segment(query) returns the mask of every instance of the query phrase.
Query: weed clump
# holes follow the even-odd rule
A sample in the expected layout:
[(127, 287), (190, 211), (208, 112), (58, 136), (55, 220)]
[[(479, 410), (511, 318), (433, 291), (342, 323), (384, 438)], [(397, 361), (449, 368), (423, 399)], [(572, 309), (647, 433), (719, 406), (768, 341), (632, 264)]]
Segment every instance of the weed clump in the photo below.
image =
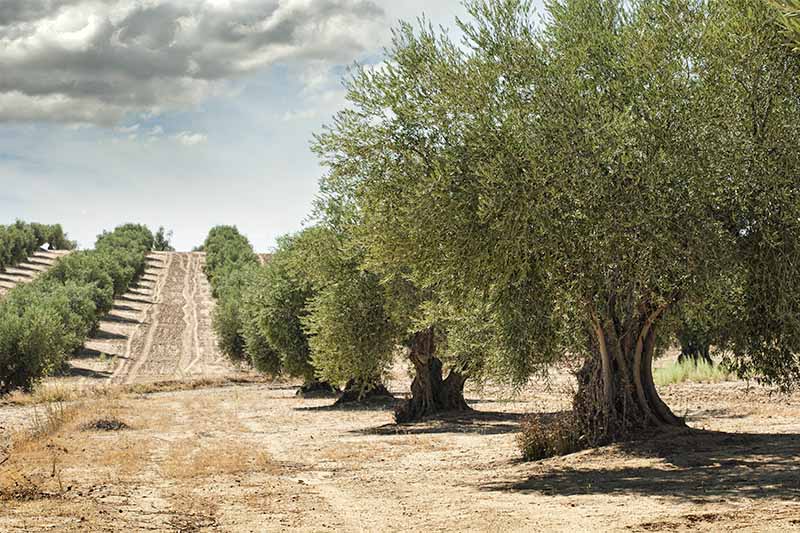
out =
[(86, 431), (117, 431), (129, 429), (131, 428), (126, 423), (116, 419), (108, 418), (102, 418), (87, 423), (82, 426), (82, 429)]
[(524, 420), (521, 425), (521, 431), (517, 438), (517, 443), (525, 461), (535, 461), (550, 457), (566, 455), (584, 449), (583, 441), (580, 437), (580, 431), (572, 413), (565, 413), (547, 421), (540, 417), (532, 416)]

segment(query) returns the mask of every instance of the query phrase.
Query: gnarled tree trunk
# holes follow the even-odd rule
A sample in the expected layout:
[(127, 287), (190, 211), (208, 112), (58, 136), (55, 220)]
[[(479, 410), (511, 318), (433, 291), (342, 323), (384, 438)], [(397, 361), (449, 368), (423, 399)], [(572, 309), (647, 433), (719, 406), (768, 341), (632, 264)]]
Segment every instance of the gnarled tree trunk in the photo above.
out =
[(443, 380), (442, 363), (435, 354), (435, 333), (432, 327), (415, 334), (410, 343), (409, 358), (415, 369), (415, 376), (411, 386), (411, 398), (398, 405), (395, 414), (396, 421), (401, 423), (417, 420), (438, 413), (450, 411), (465, 411), (470, 409), (464, 398), (463, 390), (467, 377), (457, 371), (451, 370), (447, 378)]
[(644, 313), (625, 328), (620, 328), (611, 320), (602, 322), (593, 316), (589, 347), (590, 355), (578, 375), (578, 390), (573, 402), (573, 409), (578, 429), (586, 443), (591, 446), (632, 437), (643, 430), (667, 426), (680, 426), (684, 424), (683, 420), (674, 415), (658, 394), (653, 380), (652, 363), (656, 342), (655, 321), (660, 314), (660, 310), (650, 313)]

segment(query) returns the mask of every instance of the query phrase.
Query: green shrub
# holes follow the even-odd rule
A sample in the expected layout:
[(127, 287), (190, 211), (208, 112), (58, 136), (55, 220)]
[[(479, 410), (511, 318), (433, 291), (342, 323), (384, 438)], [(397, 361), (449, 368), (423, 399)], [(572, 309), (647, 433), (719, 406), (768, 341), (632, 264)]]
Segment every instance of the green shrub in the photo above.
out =
[(244, 327), (241, 309), (244, 297), (259, 267), (259, 260), (247, 238), (240, 234), (234, 226), (219, 226), (211, 229), (203, 247), (206, 252), (205, 272), (212, 287), (212, 294), (218, 300), (213, 315), (213, 328), (218, 337), (218, 344), (221, 351), (235, 363), (250, 361), (246, 351), (246, 343), (243, 335)]
[(0, 227), (0, 269), (13, 266), (24, 261), (39, 248), (47, 244), (50, 249), (74, 249), (76, 245), (73, 241), (68, 240), (60, 225), (29, 224), (18, 221), (11, 225)]
[(61, 366), (65, 354), (62, 338), (64, 329), (55, 310), (37, 305), (22, 307), (4, 302), (0, 309), (0, 393), (6, 393), (16, 388), (30, 389), (37, 379)]
[(63, 367), (66, 355), (77, 350), (96, 327), (101, 316), (110, 310), (115, 296), (122, 294), (136, 277), (144, 272), (147, 254), (153, 244), (153, 236), (145, 226), (126, 225), (99, 237), (95, 250), (71, 254), (57, 261), (51, 270), (32, 283), (20, 286), (11, 291), (0, 304), (0, 394), (19, 388), (29, 389), (37, 380)]
[(304, 329), (302, 321), (307, 313), (307, 304), (313, 293), (309, 281), (289, 266), (295, 249), (290, 239), (281, 239), (278, 252), (274, 254), (269, 263), (261, 270), (251, 288), (245, 295), (246, 318), (244, 332), (246, 344), (251, 347), (255, 346), (259, 352), (249, 351), (255, 365), (270, 374), (284, 373), (291, 376), (302, 377), (308, 381), (314, 379), (314, 369), (310, 362), (310, 352), (308, 336)]
[(109, 271), (117, 267), (104, 259), (101, 253), (94, 251), (85, 251), (83, 252), (76, 252), (60, 259), (53, 266), (42, 278), (45, 282), (50, 280), (60, 283), (65, 283), (69, 280), (84, 284), (89, 287), (92, 294), (91, 298), (98, 312), (103, 313), (109, 312), (113, 304), (114, 294), (121, 294), (116, 289), (114, 281)]

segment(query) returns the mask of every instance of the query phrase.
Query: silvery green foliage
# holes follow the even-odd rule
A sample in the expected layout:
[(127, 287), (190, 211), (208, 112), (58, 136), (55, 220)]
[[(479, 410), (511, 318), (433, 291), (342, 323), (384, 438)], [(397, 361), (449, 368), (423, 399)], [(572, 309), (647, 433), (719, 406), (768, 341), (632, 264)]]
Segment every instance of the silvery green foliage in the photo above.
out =
[(800, 52), (800, 0), (774, 0), (771, 2), (777, 9), (778, 13), (778, 19), (783, 28), (790, 45), (795, 52)]
[(485, 306), (487, 332), (462, 332), (484, 348), (485, 360), (499, 375), (518, 381), (561, 358), (587, 353), (586, 332), (594, 314), (607, 323), (636, 324), (642, 309), (666, 309), (657, 329), (660, 340), (674, 338), (676, 320), (668, 320), (683, 305), (696, 305), (731, 279), (734, 285), (724, 321), (731, 328), (725, 348), (738, 369), (787, 386), (800, 377), (800, 153), (796, 148), (800, 107), (800, 57), (789, 53), (771, 7), (747, 0), (633, 0), (551, 0), (539, 27), (527, 1), (469, 2), (470, 19), (461, 23), (465, 41), (457, 43), (428, 25), (399, 27), (384, 67), (358, 71), (348, 84), (349, 105), (317, 139), (315, 147), (329, 170), (323, 184), (325, 195), (350, 201), (360, 223), (366, 263), (378, 272), (402, 270), (402, 277), (433, 298), (444, 320), (478, 301)]
[[(29, 388), (39, 379), (58, 370), (63, 366), (66, 356), (82, 346), (88, 336), (97, 326), (101, 316), (110, 310), (114, 297), (123, 294), (132, 282), (144, 271), (147, 254), (153, 246), (153, 235), (145, 226), (129, 224), (99, 235), (94, 250), (74, 253), (58, 260), (49, 271), (30, 284), (19, 286), (9, 292), (0, 304), (0, 394), (16, 388)], [(63, 232), (56, 226), (55, 238), (63, 238)]]
[(250, 362), (250, 358), (246, 350), (246, 343), (243, 336), (245, 317), (242, 312), (244, 298), (257, 275), (259, 261), (249, 241), (238, 230), (235, 226), (218, 226), (211, 229), (204, 243), (203, 248), (206, 254), (206, 260), (204, 268), (212, 288), (212, 293), (217, 301), (213, 314), (213, 328), (217, 336), (220, 350), (234, 362)]

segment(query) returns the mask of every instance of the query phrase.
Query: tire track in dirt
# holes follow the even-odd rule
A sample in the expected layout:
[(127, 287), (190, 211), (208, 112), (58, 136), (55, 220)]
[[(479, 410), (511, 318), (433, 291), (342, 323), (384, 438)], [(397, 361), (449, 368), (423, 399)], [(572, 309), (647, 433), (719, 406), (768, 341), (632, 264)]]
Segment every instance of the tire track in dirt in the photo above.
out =
[(157, 296), (152, 319), (144, 332), (137, 332), (143, 337), (143, 341), (134, 341), (131, 356), (135, 362), (130, 371), (124, 378), (123, 382), (128, 384), (147, 379), (181, 378), (180, 360), (185, 347), (183, 342), (186, 325), (184, 318), (184, 289), (188, 275), (188, 254), (172, 254), (165, 276), (165, 282)]
[(126, 358), (113, 374), (112, 382), (130, 384), (140, 382), (169, 380), (190, 377), (222, 376), (235, 370), (219, 353), (211, 326), (211, 312), (213, 305), (210, 288), (203, 272), (204, 255), (200, 253), (173, 253), (163, 254), (167, 257), (166, 265), (155, 288), (152, 304), (141, 323), (132, 333), (125, 354)]
[(198, 278), (201, 274), (200, 261), (198, 255), (192, 254), (190, 257), (190, 262), (191, 268), (187, 269), (187, 279), (184, 290), (184, 297), (185, 301), (184, 312), (184, 317), (187, 328), (185, 332), (184, 345), (184, 349), (181, 367), (185, 373), (189, 373), (197, 363), (201, 361), (203, 357), (203, 351), (199, 341), (199, 315), (197, 302), (198, 290)]
[[(163, 269), (164, 273), (157, 278), (151, 297), (151, 301), (144, 310), (144, 314), (135, 330), (128, 337), (120, 363), (114, 371), (112, 378), (112, 382), (129, 383), (128, 377), (135, 374), (137, 369), (144, 363), (151, 348), (155, 331), (154, 325), (158, 324), (160, 311), (159, 303), (164, 286), (167, 281), (167, 275), (172, 265), (174, 255), (168, 254)], [(142, 342), (142, 334), (143, 326), (151, 325), (146, 330)], [(141, 355), (137, 358), (132, 357), (136, 350)], [(139, 343), (143, 342), (140, 349)]]

